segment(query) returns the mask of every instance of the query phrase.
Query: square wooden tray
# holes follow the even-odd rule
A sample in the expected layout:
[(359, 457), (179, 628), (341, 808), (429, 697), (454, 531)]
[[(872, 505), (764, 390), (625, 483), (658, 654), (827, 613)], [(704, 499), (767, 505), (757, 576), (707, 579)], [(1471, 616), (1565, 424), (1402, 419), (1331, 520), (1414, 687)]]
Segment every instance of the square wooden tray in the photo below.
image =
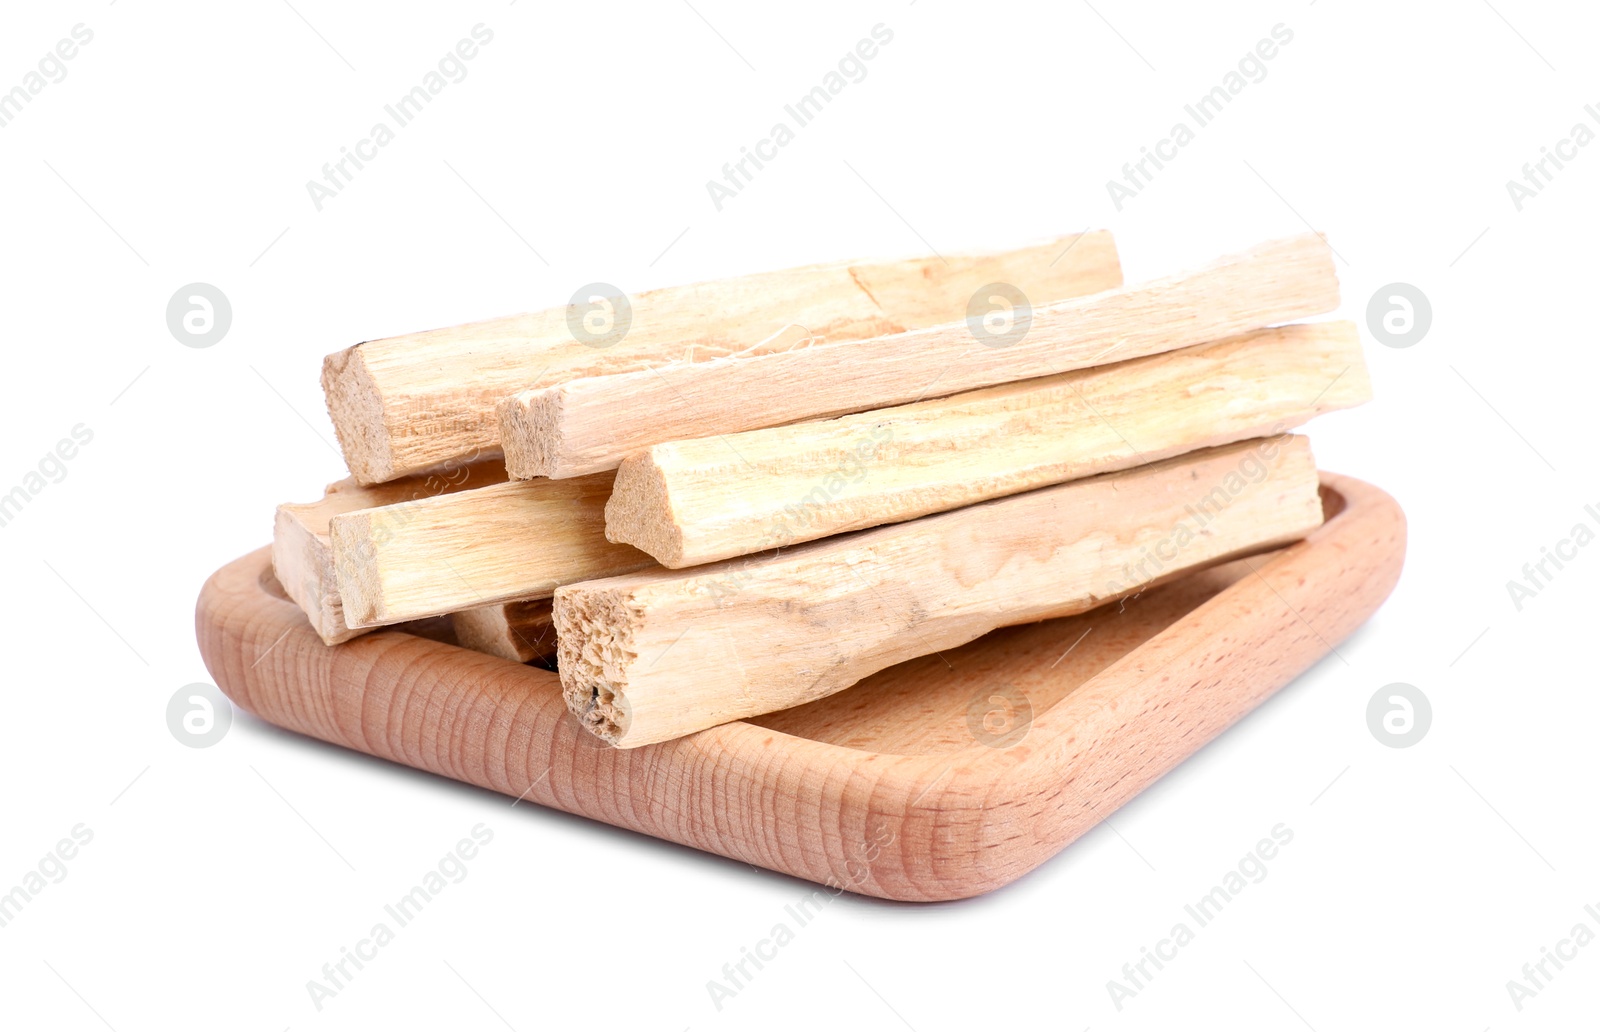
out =
[(380, 631), (337, 646), (324, 646), (272, 576), (268, 547), (233, 561), (207, 580), (196, 607), (197, 636), (205, 663), (221, 689), (239, 706), (273, 724), (329, 742), (548, 806), (854, 892), (898, 900), (929, 901), (970, 897), (1009, 883), (1044, 862), (1329, 652), (1377, 609), (1398, 579), (1405, 551), (1405, 517), (1389, 495), (1356, 479), (1323, 474), (1324, 525), (1301, 543), (1189, 576), (1080, 616), (997, 631), (960, 649), (898, 665), (830, 698), (756, 720), (730, 723), (675, 741), (623, 751), (599, 743), (568, 716), (556, 674), (399, 631)]

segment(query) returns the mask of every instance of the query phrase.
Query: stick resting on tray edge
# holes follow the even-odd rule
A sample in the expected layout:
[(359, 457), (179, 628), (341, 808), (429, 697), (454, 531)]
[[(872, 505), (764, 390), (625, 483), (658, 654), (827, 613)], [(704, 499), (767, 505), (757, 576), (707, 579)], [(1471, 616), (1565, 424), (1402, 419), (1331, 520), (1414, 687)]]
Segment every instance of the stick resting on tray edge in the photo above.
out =
[(287, 503), (277, 507), (271, 555), (275, 576), (287, 596), (299, 606), (322, 641), (330, 646), (363, 635), (367, 629), (352, 628), (346, 621), (342, 598), (338, 588), (329, 523), (338, 515), (505, 482), (504, 464), (494, 459), (444, 468), (429, 474), (364, 488), (350, 478), (327, 486), (323, 499), (307, 503)]
[(347, 625), (360, 628), (391, 624), (504, 602), (548, 598), (560, 584), (629, 572), (654, 565), (648, 556), (630, 546), (608, 542), (604, 536), (604, 506), (612, 488), (613, 474), (557, 481), (515, 481), (335, 516), (330, 522), (334, 567)]
[(736, 719), (792, 707), (832, 694), (889, 665), (973, 640), (998, 627), (1078, 613), (1188, 571), (1299, 539), (1322, 523), (1318, 473), (1305, 437), (1288, 436), (1248, 441), (811, 544), (793, 550), (682, 571), (658, 571), (567, 585), (554, 593), (559, 672), (567, 705), (585, 728), (624, 749), (666, 740)]

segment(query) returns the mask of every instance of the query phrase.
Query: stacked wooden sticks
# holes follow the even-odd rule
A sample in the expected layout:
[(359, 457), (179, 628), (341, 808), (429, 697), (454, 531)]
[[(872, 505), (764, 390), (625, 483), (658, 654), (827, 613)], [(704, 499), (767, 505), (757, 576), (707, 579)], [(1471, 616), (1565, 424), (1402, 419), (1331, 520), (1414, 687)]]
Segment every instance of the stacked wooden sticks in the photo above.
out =
[(997, 627), (1082, 612), (1185, 572), (1297, 540), (1322, 522), (1317, 472), (1305, 439), (1285, 432), (1320, 413), (1365, 402), (1371, 392), (1354, 326), (1343, 322), (1284, 325), (1338, 307), (1338, 287), (1328, 246), (1315, 235), (1270, 242), (1188, 273), (1125, 288), (1110, 234), (1097, 231), (1000, 254), (817, 266), (677, 288), (356, 345), (325, 360), (322, 384), (351, 474), (316, 502), (279, 507), (273, 553), (276, 577), (329, 645), (396, 623), (518, 661), (556, 662), (570, 710), (586, 729), (618, 747), (640, 746), (830, 695), (881, 668), (969, 641)]

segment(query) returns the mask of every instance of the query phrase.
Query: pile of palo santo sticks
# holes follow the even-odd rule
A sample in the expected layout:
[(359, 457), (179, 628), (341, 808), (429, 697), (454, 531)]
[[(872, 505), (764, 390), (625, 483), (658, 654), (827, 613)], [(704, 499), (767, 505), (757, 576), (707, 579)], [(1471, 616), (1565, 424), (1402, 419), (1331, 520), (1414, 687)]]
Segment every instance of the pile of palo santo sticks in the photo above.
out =
[(279, 507), (272, 555), (277, 579), (329, 645), (393, 624), (517, 661), (556, 665), (570, 711), (588, 731), (619, 747), (649, 744), (830, 695), (889, 665), (961, 644), (1002, 626), (1078, 613), (1195, 569), (1301, 539), (1323, 520), (1317, 472), (1305, 438), (1286, 432), (1320, 413), (1365, 402), (1371, 393), (1355, 327), (1346, 322), (1289, 323), (1337, 308), (1339, 290), (1328, 246), (1316, 234), (1269, 242), (1182, 274), (1126, 287), (1110, 234), (1092, 232), (1010, 252), (808, 267), (676, 288), (360, 344), (325, 359), (322, 386), (351, 474), (315, 502)]

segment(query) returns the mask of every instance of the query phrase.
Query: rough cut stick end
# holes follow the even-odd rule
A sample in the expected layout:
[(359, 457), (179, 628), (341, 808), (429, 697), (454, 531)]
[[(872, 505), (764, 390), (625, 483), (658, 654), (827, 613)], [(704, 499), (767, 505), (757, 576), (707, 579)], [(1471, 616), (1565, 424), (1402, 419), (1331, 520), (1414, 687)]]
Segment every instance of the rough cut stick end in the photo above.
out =
[(285, 594), (301, 608), (318, 637), (327, 645), (340, 644), (365, 632), (350, 629), (345, 623), (330, 552), (296, 514), (296, 510), (305, 506), (279, 505), (276, 513), (272, 552), (274, 575)]
[(631, 724), (631, 713), (624, 696), (627, 670), (638, 658), (633, 635), (643, 616), (627, 591), (585, 586), (581, 584), (556, 589), (554, 604), (554, 617), (557, 634), (557, 659), (564, 699), (571, 713), (587, 731), (615, 746), (632, 747), (625, 739)]
[(559, 469), (556, 460), (559, 448), (552, 445), (561, 422), (565, 393), (560, 386), (522, 391), (503, 400), (496, 408), (505, 455), (506, 468), (510, 478), (524, 480), (540, 477), (562, 477), (574, 474)]
[(366, 628), (393, 622), (382, 603), (383, 593), (370, 563), (355, 562), (349, 557), (368, 555), (374, 550), (372, 513), (384, 511), (377, 509), (342, 514), (331, 521), (330, 528), (338, 587), (343, 606), (344, 621), (351, 627)]
[(552, 601), (546, 599), (494, 604), (460, 611), (451, 615), (451, 621), (458, 644), (463, 647), (521, 663), (546, 660), (555, 655), (555, 636), (551, 613)]
[(643, 551), (667, 568), (676, 569), (688, 565), (684, 560), (684, 537), (682, 528), (673, 517), (673, 508), (665, 477), (651, 450), (628, 457), (619, 465), (611, 496), (605, 508), (606, 537), (611, 542), (631, 545)]
[(324, 357), (321, 379), (329, 414), (348, 467), (359, 484), (368, 485), (385, 482), (398, 476), (388, 434), (384, 430), (385, 422), (382, 398), (368, 368), (361, 344)]
[[(656, 570), (569, 585), (555, 593), (560, 678), (566, 703), (585, 729), (616, 747), (629, 748), (672, 739), (731, 720), (811, 702), (889, 665), (972, 640), (998, 627), (1075, 614), (1199, 569), (1299, 539), (1322, 522), (1315, 464), (1305, 437), (1253, 439), (805, 546), (744, 564), (701, 567), (684, 573)], [(908, 623), (885, 622), (880, 613), (892, 604)], [(742, 583), (731, 595), (721, 590), (735, 569)]]

